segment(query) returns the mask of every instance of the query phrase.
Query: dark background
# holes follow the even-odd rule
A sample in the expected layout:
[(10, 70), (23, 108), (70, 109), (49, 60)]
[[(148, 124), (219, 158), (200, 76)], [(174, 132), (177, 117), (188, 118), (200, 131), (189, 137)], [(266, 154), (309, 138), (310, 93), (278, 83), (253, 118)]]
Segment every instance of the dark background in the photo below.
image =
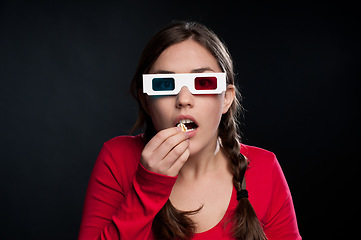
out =
[(300, 232), (304, 239), (322, 239), (339, 237), (356, 231), (356, 208), (358, 189), (352, 185), (356, 182), (358, 156), (358, 111), (360, 107), (360, 92), (355, 83), (360, 80), (360, 64), (359, 9), (344, 2), (340, 4), (293, 3), (289, 4), (258, 4), (251, 1), (214, 2), (178, 1), (173, 3), (169, 1), (95, 2), (53, 2), (1, 1), (0, 6), (0, 97), (1, 115), (0, 234), (0, 239), (76, 239), (81, 219), (82, 208), (88, 181), (95, 161), (104, 141), (119, 135), (127, 134), (137, 117), (137, 106), (127, 91), (141, 52), (146, 43), (155, 32), (174, 19), (200, 21), (214, 30), (227, 44), (234, 58), (237, 76), (244, 98), (244, 106), (247, 110), (243, 124), (243, 143), (261, 147), (275, 152), (283, 169), (293, 196)]

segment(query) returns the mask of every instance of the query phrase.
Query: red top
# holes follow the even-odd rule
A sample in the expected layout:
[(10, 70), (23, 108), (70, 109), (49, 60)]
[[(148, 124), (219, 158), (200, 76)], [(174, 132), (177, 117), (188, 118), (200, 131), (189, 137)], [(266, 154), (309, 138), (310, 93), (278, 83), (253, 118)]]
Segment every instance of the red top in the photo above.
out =
[[(172, 188), (176, 181), (176, 177), (171, 177), (154, 173), (147, 170), (140, 165), (140, 156), (145, 144), (141, 135), (135, 137), (127, 136), (116, 137), (105, 143), (96, 162), (90, 179), (85, 201), (79, 236), (79, 240), (100, 239), (127, 239), (131, 240), (140, 239), (155, 239), (152, 232), (152, 222), (155, 216), (169, 198)], [(258, 148), (241, 144), (241, 152), (249, 159), (250, 163), (245, 175), (250, 201), (264, 229), (266, 235), (269, 240), (278, 239), (287, 239), (291, 240), (300, 239), (294, 208), (290, 191), (280, 166), (274, 154), (268, 151)], [(194, 234), (193, 240), (207, 239), (208, 240), (233, 239), (229, 233), (231, 224), (227, 224), (225, 229), (223, 222), (235, 208), (237, 204), (235, 187), (227, 211), (222, 221), (206, 232)]]

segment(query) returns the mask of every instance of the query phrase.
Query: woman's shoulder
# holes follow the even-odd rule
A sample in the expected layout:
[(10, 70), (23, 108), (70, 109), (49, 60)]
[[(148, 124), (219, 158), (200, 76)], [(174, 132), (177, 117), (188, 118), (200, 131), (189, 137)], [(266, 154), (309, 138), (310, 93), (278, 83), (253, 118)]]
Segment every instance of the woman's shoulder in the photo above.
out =
[(104, 147), (105, 147), (113, 151), (119, 151), (123, 153), (123, 154), (127, 152), (134, 152), (138, 150), (140, 150), (144, 148), (144, 140), (143, 135), (132, 136), (128, 136), (124, 135), (125, 136), (118, 136), (113, 138), (109, 140), (104, 143)]
[(105, 175), (104, 178), (112, 176), (117, 179), (116, 182), (122, 183), (122, 187), (124, 192), (128, 190), (139, 163), (142, 150), (144, 147), (144, 141), (142, 135), (136, 136), (118, 136), (111, 139), (105, 142), (98, 156), (98, 158), (94, 168), (97, 173), (101, 175)]
[(107, 161), (109, 165), (113, 165), (117, 168), (126, 168), (133, 165), (135, 169), (136, 168), (140, 160), (141, 153), (144, 147), (145, 142), (142, 134), (135, 136), (118, 136), (111, 139), (105, 142), (101, 151), (100, 156), (106, 156), (102, 158)]
[(269, 164), (274, 165), (277, 160), (275, 154), (272, 152), (259, 147), (251, 146), (243, 144), (241, 144), (240, 148), (240, 152), (248, 159), (249, 163), (249, 167), (257, 165), (261, 165), (265, 167), (269, 166)]
[(144, 144), (144, 139), (143, 134), (141, 134), (139, 135), (134, 136), (130, 135), (123, 135), (114, 137), (105, 142), (106, 144), (111, 145), (132, 145), (136, 144), (136, 145), (140, 144)]
[(286, 180), (285, 179), (280, 165), (274, 153), (261, 148), (242, 144), (241, 147), (241, 152), (247, 159), (249, 163), (246, 173), (246, 179), (247, 189), (249, 192), (249, 198), (261, 222), (267, 222), (267, 212), (270, 205), (274, 204), (274, 197), (280, 201), (284, 200), (289, 192)]

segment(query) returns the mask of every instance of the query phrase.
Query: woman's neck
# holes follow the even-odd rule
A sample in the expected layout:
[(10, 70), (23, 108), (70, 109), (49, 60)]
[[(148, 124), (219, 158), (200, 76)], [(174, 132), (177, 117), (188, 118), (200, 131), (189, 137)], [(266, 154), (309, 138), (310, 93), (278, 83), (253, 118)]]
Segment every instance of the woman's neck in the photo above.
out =
[(206, 147), (196, 154), (192, 154), (184, 165), (179, 173), (179, 177), (190, 178), (196, 179), (206, 175), (208, 173), (216, 171), (218, 172), (223, 170), (228, 169), (228, 161), (226, 155), (220, 146), (218, 139), (216, 138), (212, 143), (207, 145)]

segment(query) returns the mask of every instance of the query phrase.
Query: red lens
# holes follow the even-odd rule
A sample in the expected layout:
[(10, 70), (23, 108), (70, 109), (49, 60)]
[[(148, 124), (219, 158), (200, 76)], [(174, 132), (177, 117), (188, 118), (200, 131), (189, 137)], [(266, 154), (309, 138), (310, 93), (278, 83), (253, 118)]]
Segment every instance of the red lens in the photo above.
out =
[(215, 77), (196, 77), (195, 80), (195, 89), (198, 90), (213, 90), (217, 89), (217, 78)]

